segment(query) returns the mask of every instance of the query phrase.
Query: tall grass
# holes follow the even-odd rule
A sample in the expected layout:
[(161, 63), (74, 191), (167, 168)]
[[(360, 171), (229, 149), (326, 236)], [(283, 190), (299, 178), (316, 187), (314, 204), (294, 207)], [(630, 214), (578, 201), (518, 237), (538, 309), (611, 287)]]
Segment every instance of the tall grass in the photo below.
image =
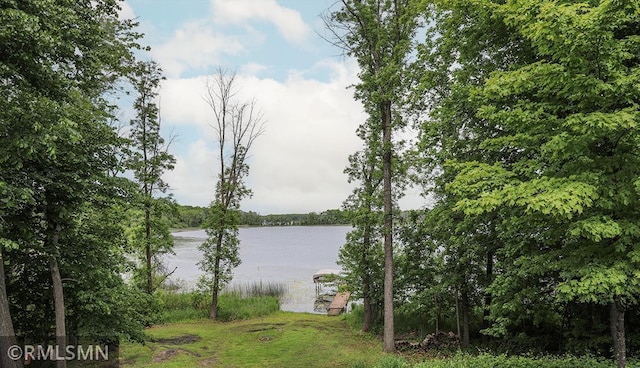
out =
[(199, 292), (171, 292), (163, 291), (156, 294), (159, 311), (159, 318), (158, 323), (170, 323), (192, 321), (209, 317), (209, 310), (211, 302), (211, 297)]
[(219, 296), (218, 317), (220, 321), (232, 321), (252, 318), (261, 317), (277, 312), (280, 308), (280, 303), (278, 298), (273, 296), (253, 296), (243, 297), (234, 293), (225, 293)]
[(278, 298), (284, 297), (289, 292), (287, 285), (283, 283), (269, 281), (265, 282), (261, 281), (253, 281), (255, 282), (237, 283), (233, 284), (223, 290), (223, 294), (237, 294), (243, 297), (255, 297), (270, 296)]
[[(288, 290), (285, 284), (272, 282), (253, 282), (249, 283), (237, 284), (225, 289), (220, 293), (218, 301), (218, 320), (223, 321), (230, 321), (264, 316), (279, 311), (280, 307), (280, 298), (286, 295)], [(163, 291), (156, 295), (159, 311), (158, 323), (169, 323), (193, 321), (208, 318), (211, 304), (211, 295), (207, 292), (196, 291), (186, 292), (171, 292)]]

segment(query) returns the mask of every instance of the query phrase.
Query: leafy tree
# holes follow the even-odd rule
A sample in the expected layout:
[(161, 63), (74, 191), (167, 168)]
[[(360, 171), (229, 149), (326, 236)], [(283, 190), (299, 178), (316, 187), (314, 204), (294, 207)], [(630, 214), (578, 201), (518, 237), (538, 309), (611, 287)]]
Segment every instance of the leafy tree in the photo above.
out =
[(351, 286), (354, 297), (361, 297), (363, 301), (364, 311), (362, 331), (366, 332), (370, 330), (378, 310), (382, 309), (382, 291), (380, 287), (383, 283), (378, 271), (383, 267), (381, 236), (382, 212), (382, 199), (381, 192), (382, 176), (378, 166), (379, 155), (370, 152), (371, 148), (363, 153), (359, 152), (349, 157), (350, 166), (344, 171), (349, 175), (349, 182), (357, 180), (360, 184), (345, 202), (344, 207), (349, 214), (353, 228), (347, 235), (346, 242), (339, 251), (339, 263), (345, 272), (347, 284)]
[(356, 87), (355, 98), (363, 102), (366, 111), (370, 116), (376, 116), (378, 120), (368, 119), (369, 129), (378, 134), (382, 143), (382, 160), (384, 212), (383, 234), (384, 238), (384, 351), (395, 352), (393, 310), (393, 209), (392, 182), (392, 159), (394, 148), (391, 135), (405, 124), (400, 115), (406, 82), (403, 78), (412, 49), (412, 42), (419, 24), (420, 13), (419, 6), (422, 2), (410, 0), (395, 1), (387, 0), (368, 0), (364, 1), (342, 0), (340, 9), (333, 12), (324, 21), (334, 37), (334, 44), (344, 50), (347, 55), (352, 56), (358, 61), (361, 69), (359, 76), (361, 81)]
[[(433, 323), (437, 334), (443, 326), (454, 299), (452, 290), (451, 275), (446, 272), (444, 252), (446, 244), (439, 234), (448, 232), (434, 224), (442, 220), (441, 213), (436, 209), (430, 210), (414, 210), (403, 214), (398, 225), (398, 239), (401, 244), (401, 251), (397, 257), (397, 261), (395, 286), (397, 290), (396, 299), (400, 301), (399, 313), (405, 316), (416, 316), (421, 321)], [(422, 326), (412, 326), (418, 331)]]
[(180, 227), (184, 226), (189, 227), (201, 227), (204, 222), (206, 215), (207, 211), (206, 207), (180, 206), (178, 208), (178, 212), (180, 216), (180, 226), (172, 225), (172, 227)]
[[(5, 2), (0, 10), (0, 18), (4, 26), (0, 31), (0, 78), (1, 84), (0, 143), (0, 190), (7, 195), (0, 208), (3, 261), (12, 264), (7, 250), (16, 248), (44, 260), (51, 276), (58, 343), (63, 346), (66, 333), (64, 297), (60, 261), (68, 248), (76, 245), (63, 242), (73, 228), (73, 215), (97, 189), (106, 185), (105, 174), (113, 161), (107, 153), (115, 142), (113, 131), (105, 124), (110, 108), (102, 96), (122, 73), (122, 68), (131, 58), (131, 49), (139, 35), (132, 32), (133, 23), (118, 20), (116, 3), (112, 1), (79, 2), (67, 1), (27, 1)], [(2, 335), (12, 336), (7, 308), (4, 304), (0, 309)], [(3, 366), (12, 367), (20, 363), (3, 361)], [(67, 361), (57, 361), (58, 366), (65, 366)], [(10, 299), (0, 298), (1, 304)]]
[[(552, 3), (531, 0), (500, 4), (487, 1), (480, 5), (523, 43), (531, 46), (523, 51), (533, 55), (526, 63), (505, 57), (507, 68), (493, 73), (470, 93), (476, 115), (486, 128), (477, 131), (484, 157), (480, 160), (459, 160), (450, 166), (457, 175), (448, 188), (451, 193), (460, 197), (457, 207), (470, 216), (497, 210), (504, 211), (505, 248), (519, 269), (512, 272), (533, 276), (547, 288), (546, 294), (565, 301), (576, 301), (609, 305), (611, 312), (611, 329), (618, 366), (625, 366), (624, 311), (636, 303), (640, 282), (634, 270), (638, 267), (636, 255), (638, 206), (637, 178), (638, 70), (637, 14), (640, 6), (634, 2)], [(510, 285), (508, 278), (498, 277), (494, 283), (494, 294)]]
[[(482, 307), (484, 311), (482, 328), (489, 332), (489, 312), (492, 305), (492, 294), (488, 288), (498, 267), (510, 264), (509, 251), (502, 252), (502, 244), (498, 225), (503, 214), (493, 210), (481, 215), (465, 213), (454, 206), (461, 199), (446, 189), (457, 173), (454, 167), (448, 164), (451, 160), (492, 162), (497, 161), (509, 162), (517, 157), (512, 150), (488, 151), (481, 148), (485, 138), (500, 136), (503, 132), (476, 115), (477, 105), (472, 96), (474, 92), (492, 72), (528, 62), (533, 59), (528, 43), (510, 30), (507, 26), (492, 14), (491, 7), (457, 1), (453, 2), (434, 2), (431, 11), (433, 15), (425, 40), (418, 47), (418, 62), (414, 64), (413, 72), (422, 79), (412, 90), (414, 109), (426, 109), (429, 113), (421, 127), (417, 155), (422, 157), (420, 171), (423, 176), (416, 176), (417, 182), (422, 184), (435, 201), (434, 208), (426, 211), (424, 229), (430, 240), (443, 250), (444, 273), (441, 277), (452, 294), (460, 294), (463, 319), (462, 342), (466, 343), (471, 332), (464, 316), (474, 305), (467, 305), (470, 299), (479, 307), (479, 295), (469, 299), (470, 294), (483, 293)], [(505, 254), (505, 263), (496, 265), (498, 254)]]
[(218, 68), (215, 75), (207, 82), (207, 93), (205, 99), (213, 112), (214, 120), (211, 125), (216, 132), (219, 156), (218, 179), (215, 190), (215, 197), (211, 204), (206, 222), (207, 240), (199, 247), (203, 254), (203, 259), (200, 263), (200, 268), (211, 278), (207, 281), (211, 285), (212, 299), (210, 318), (214, 320), (218, 317), (218, 292), (232, 276), (232, 269), (240, 264), (238, 253), (238, 226), (240, 222), (240, 200), (252, 194), (243, 181), (250, 171), (247, 162), (248, 153), (255, 140), (264, 130), (264, 122), (254, 100), (246, 102), (237, 100), (236, 74)]
[(172, 251), (173, 241), (169, 231), (169, 226), (166, 220), (162, 218), (163, 213), (171, 211), (172, 201), (155, 197), (157, 193), (165, 193), (169, 186), (162, 180), (162, 175), (168, 170), (172, 170), (175, 163), (175, 157), (167, 151), (171, 142), (166, 142), (161, 135), (161, 122), (159, 114), (159, 109), (156, 103), (159, 85), (162, 80), (161, 70), (154, 61), (137, 63), (132, 80), (138, 95), (134, 104), (137, 114), (130, 124), (131, 128), (130, 137), (133, 149), (128, 163), (139, 186), (139, 194), (143, 217), (142, 226), (133, 228), (134, 235), (133, 239), (143, 264), (142, 270), (144, 274), (145, 284), (144, 288), (148, 294), (152, 294), (158, 285), (154, 285), (154, 273), (159, 271), (160, 256)]
[(126, 215), (122, 205), (124, 201), (117, 197), (102, 197), (84, 206), (76, 216), (74, 229), (64, 241), (68, 243), (77, 245), (66, 250), (61, 262), (61, 270), (65, 275), (66, 284), (65, 289), (66, 294), (68, 335), (108, 343), (118, 343), (121, 338), (138, 341), (144, 341), (144, 327), (150, 323), (149, 307), (152, 303), (151, 298), (137, 288), (126, 284), (121, 275), (130, 270), (131, 266), (126, 257), (128, 246), (123, 226)]

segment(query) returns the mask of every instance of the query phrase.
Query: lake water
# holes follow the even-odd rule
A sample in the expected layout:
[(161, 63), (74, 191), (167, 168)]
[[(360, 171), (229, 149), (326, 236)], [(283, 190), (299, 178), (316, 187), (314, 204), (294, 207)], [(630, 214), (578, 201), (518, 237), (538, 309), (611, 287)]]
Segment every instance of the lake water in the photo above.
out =
[[(242, 284), (256, 282), (276, 282), (285, 284), (289, 290), (288, 296), (282, 300), (281, 309), (286, 311), (303, 312), (314, 312), (315, 288), (312, 278), (313, 274), (320, 269), (333, 268), (340, 269), (336, 263), (340, 247), (345, 243), (345, 237), (351, 226), (288, 226), (286, 227), (258, 227), (240, 228), (239, 233), (240, 244), (239, 251), (242, 264), (234, 270), (232, 283)], [(197, 248), (206, 238), (205, 230), (174, 232), (175, 248), (175, 255), (167, 257), (165, 261), (169, 270), (177, 268), (171, 279), (184, 281), (189, 289), (194, 287), (202, 273), (197, 264), (201, 259), (201, 253)]]

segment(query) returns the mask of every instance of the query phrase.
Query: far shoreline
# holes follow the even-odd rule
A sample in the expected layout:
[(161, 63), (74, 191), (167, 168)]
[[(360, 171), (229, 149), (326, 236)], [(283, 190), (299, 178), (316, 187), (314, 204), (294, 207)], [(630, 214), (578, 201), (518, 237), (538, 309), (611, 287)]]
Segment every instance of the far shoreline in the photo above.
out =
[[(338, 224), (304, 224), (282, 225), (239, 225), (238, 228), (247, 228), (268, 227), (311, 227), (334, 226), (353, 226), (350, 224), (342, 224), (336, 223)], [(207, 229), (200, 227), (189, 227), (187, 228), (177, 228), (169, 229), (171, 234), (192, 231), (203, 230)]]

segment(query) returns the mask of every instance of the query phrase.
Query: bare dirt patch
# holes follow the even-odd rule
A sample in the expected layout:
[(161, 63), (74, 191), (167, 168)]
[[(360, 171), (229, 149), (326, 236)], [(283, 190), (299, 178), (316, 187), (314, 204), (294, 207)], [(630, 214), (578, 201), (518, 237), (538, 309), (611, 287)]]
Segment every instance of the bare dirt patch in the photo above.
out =
[(154, 340), (154, 342), (161, 344), (170, 345), (178, 345), (194, 343), (203, 339), (200, 336), (191, 334), (185, 335), (169, 338), (163, 338)]
[(202, 367), (215, 367), (217, 359), (215, 357), (211, 357), (213, 358), (206, 359), (199, 362), (199, 366)]
[(167, 349), (169, 350), (164, 350), (154, 354), (152, 361), (155, 362), (162, 362), (170, 359), (174, 356), (178, 354), (179, 351), (176, 349)]
[(267, 324), (259, 323), (257, 324), (245, 325), (238, 328), (236, 329), (240, 332), (259, 332), (271, 330), (274, 330), (278, 328), (286, 325), (286, 323), (273, 323)]

